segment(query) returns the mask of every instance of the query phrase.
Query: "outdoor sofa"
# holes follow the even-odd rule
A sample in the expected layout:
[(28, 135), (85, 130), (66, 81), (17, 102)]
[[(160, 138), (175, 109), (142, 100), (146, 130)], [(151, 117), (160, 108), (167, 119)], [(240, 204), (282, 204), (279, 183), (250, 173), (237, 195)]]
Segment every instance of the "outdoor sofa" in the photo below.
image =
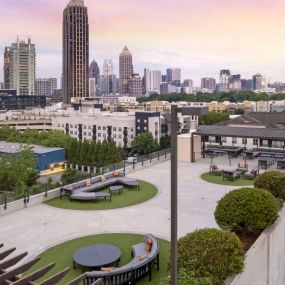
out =
[(210, 165), (210, 174), (217, 175), (222, 175), (222, 174), (224, 170), (219, 168), (217, 165)]
[(65, 186), (61, 188), (61, 192), (64, 192), (65, 195), (69, 196), (71, 200), (94, 200), (98, 198), (110, 196), (109, 193), (100, 192), (98, 191), (114, 184), (122, 184), (128, 186), (135, 187), (133, 186), (139, 187), (136, 179), (125, 177), (121, 171), (115, 171), (110, 173), (100, 176), (93, 177), (93, 178), (78, 182)]
[(244, 179), (255, 179), (258, 174), (258, 170), (256, 169), (252, 169), (252, 170), (245, 173), (244, 174)]
[[(152, 272), (152, 268), (155, 264), (158, 271), (159, 269), (159, 244), (152, 234), (148, 234), (144, 236), (144, 241), (141, 243), (132, 246), (131, 252), (133, 259), (127, 264), (121, 267), (115, 268), (108, 271), (104, 271), (100, 270), (96, 271), (86, 272), (85, 285), (89, 285), (98, 279), (102, 279), (104, 285), (121, 285), (125, 284), (132, 285), (136, 283), (140, 279), (147, 275), (149, 276), (149, 280), (151, 281)], [(150, 251), (146, 251), (145, 246), (149, 238), (152, 242), (152, 245)]]

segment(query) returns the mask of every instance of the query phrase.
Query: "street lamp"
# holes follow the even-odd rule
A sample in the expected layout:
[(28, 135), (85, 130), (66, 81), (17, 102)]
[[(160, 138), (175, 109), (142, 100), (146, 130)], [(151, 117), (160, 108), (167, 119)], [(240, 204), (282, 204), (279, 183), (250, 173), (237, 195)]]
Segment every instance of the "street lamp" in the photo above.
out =
[(177, 215), (178, 211), (177, 202), (177, 180), (178, 182), (177, 176), (178, 172), (177, 165), (177, 137), (178, 129), (177, 114), (180, 113), (183, 115), (196, 115), (196, 116), (208, 114), (208, 107), (186, 107), (178, 108), (177, 105), (172, 105), (171, 108), (171, 285), (177, 285), (178, 268), (177, 263), (177, 222), (178, 218)]

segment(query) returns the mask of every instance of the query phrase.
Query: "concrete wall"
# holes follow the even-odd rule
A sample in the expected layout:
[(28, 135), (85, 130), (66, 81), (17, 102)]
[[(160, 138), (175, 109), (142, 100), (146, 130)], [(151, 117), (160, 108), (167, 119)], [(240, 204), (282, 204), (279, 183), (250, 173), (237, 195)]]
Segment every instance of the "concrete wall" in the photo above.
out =
[(285, 285), (285, 208), (283, 208), (277, 223), (265, 230), (247, 253), (246, 256), (245, 267), (243, 272), (232, 279), (227, 280), (226, 285)]
[[(179, 135), (178, 138), (177, 145), (177, 149), (178, 161), (183, 162), (191, 162), (192, 155), (191, 152), (191, 135), (189, 134), (185, 134), (183, 135)], [(201, 137), (199, 136), (194, 136), (194, 148), (195, 160), (200, 159), (201, 157)]]

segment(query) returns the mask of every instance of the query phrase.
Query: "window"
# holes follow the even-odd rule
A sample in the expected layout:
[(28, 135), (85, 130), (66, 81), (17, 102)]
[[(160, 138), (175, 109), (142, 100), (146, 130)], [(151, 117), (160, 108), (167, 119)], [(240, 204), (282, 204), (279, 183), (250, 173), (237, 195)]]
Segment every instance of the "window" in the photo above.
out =
[(113, 131), (116, 131), (116, 127), (113, 127)]
[(98, 126), (98, 130), (101, 130), (101, 126)]
[(70, 131), (70, 134), (73, 135), (73, 131)]
[(118, 129), (120, 133), (122, 130), (122, 128), (120, 126), (119, 129)]
[(116, 134), (114, 134), (113, 137), (114, 138), (116, 139)]
[(144, 127), (145, 132), (147, 129), (147, 127)]
[(85, 135), (83, 136), (86, 136), (86, 132), (82, 133)]
[(144, 120), (144, 123), (147, 123), (147, 120)]
[(58, 124), (58, 127), (60, 127), (60, 124)]
[(268, 147), (268, 140), (263, 140), (262, 142), (262, 146), (267, 147)]
[(77, 135), (77, 131), (75, 131), (74, 134)]
[(118, 136), (120, 140), (122, 137), (122, 135), (121, 135)]
[(106, 138), (106, 134), (104, 132), (103, 137)]
[(84, 124), (83, 129), (86, 129), (86, 125), (85, 126)]
[(232, 138), (232, 144), (236, 144), (237, 142), (237, 138)]
[(91, 136), (91, 132), (88, 132), (88, 136)]
[(73, 126), (74, 125), (70, 124), (70, 128), (73, 128)]
[(91, 128), (90, 124), (88, 127), (89, 131)]
[(272, 141), (272, 147), (279, 148), (283, 148), (283, 142), (281, 141)]
[(134, 130), (132, 126), (131, 129), (132, 133)]
[(140, 130), (140, 126), (139, 127), (138, 125), (137, 130)]
[(242, 138), (242, 144), (246, 145), (247, 143), (247, 138)]
[(64, 127), (64, 124), (62, 124), (62, 127)]
[(137, 122), (140, 123), (140, 119), (137, 119)]
[(101, 133), (98, 133), (98, 137), (101, 137)]
[(258, 139), (254, 138), (253, 141), (253, 145), (258, 145)]
[(77, 125), (75, 125), (74, 128), (77, 128)]
[(222, 143), (226, 143), (227, 141), (227, 137), (221, 137), (221, 141)]
[(103, 127), (104, 132), (106, 129), (106, 127)]

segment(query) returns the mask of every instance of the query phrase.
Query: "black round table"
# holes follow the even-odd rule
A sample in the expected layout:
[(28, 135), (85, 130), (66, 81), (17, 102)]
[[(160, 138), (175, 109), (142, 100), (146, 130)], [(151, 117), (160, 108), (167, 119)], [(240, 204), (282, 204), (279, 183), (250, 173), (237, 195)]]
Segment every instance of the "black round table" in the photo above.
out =
[(106, 266), (116, 264), (117, 267), (118, 265), (119, 260), (120, 262), (121, 253), (120, 249), (112, 245), (108, 244), (96, 244), (81, 248), (74, 253), (73, 258), (73, 266), (80, 265), (83, 269), (86, 268), (99, 268), (103, 266)]

